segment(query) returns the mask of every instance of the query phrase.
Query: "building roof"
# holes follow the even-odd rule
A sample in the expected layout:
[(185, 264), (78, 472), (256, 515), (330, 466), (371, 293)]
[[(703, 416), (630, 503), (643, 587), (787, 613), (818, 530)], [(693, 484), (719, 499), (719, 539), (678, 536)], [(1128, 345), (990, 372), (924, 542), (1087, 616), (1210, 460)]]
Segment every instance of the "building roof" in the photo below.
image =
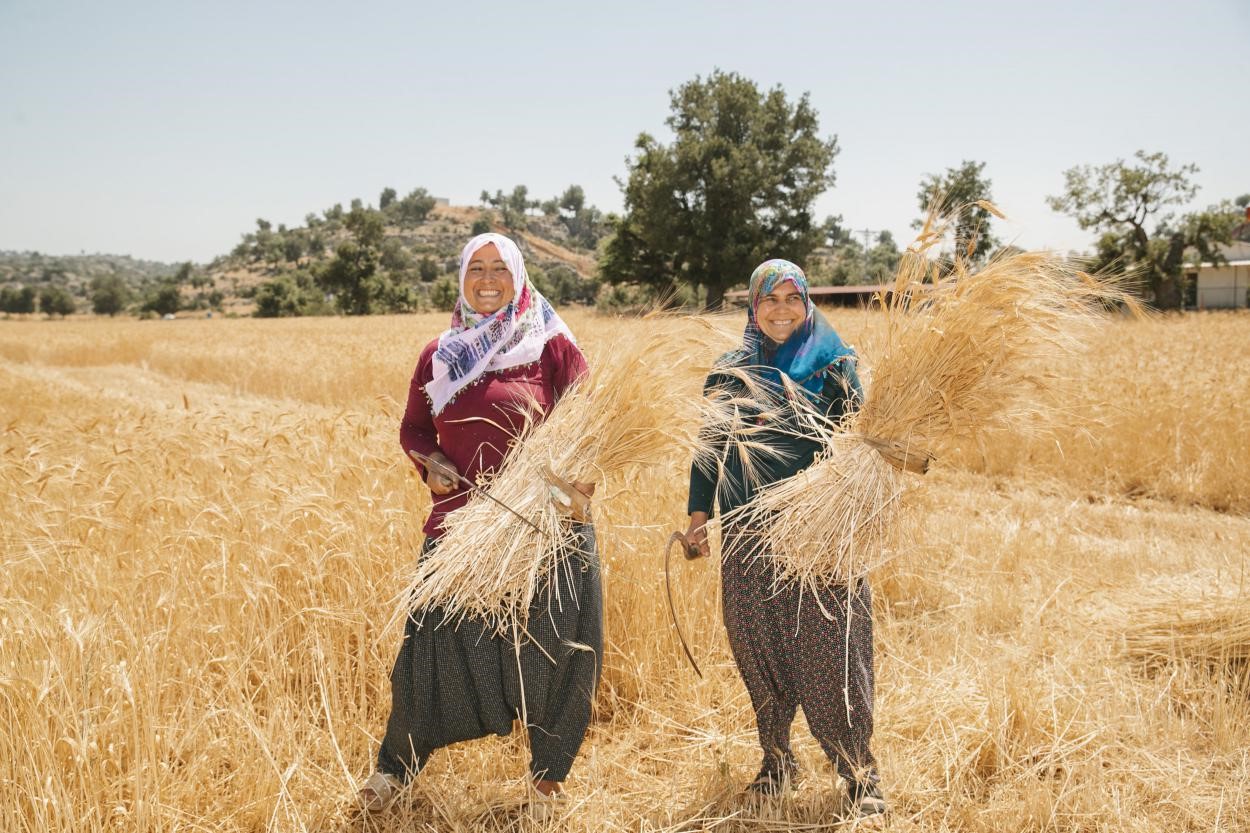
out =
[[(1241, 266), (1250, 265), (1250, 241), (1236, 240), (1231, 244), (1217, 246), (1225, 262), (1220, 265)], [(1197, 264), (1199, 268), (1214, 268), (1214, 264), (1208, 260)], [(1192, 260), (1187, 260), (1185, 266), (1191, 268), (1195, 265)], [(1194, 250), (1190, 249), (1189, 254), (1195, 254)]]

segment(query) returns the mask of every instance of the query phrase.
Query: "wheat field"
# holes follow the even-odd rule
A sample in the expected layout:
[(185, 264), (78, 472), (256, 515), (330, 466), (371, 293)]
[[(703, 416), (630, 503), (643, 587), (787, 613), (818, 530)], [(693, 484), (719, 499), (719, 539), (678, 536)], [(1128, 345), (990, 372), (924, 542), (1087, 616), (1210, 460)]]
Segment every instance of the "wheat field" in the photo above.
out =
[[(758, 765), (751, 709), (723, 636), (714, 564), (678, 564), (675, 599), (705, 679), (688, 669), (667, 619), (661, 550), (669, 532), (684, 527), (686, 458), (679, 452), (626, 489), (597, 496), (607, 629), (605, 669), (590, 733), (567, 785), (572, 799), (562, 815), (541, 825), (523, 814), (527, 754), (522, 733), (442, 750), (394, 810), (372, 819), (355, 813), (354, 790), (371, 768), (389, 707), (388, 676), (400, 633), (384, 628), (417, 552), (429, 496), (399, 449), (396, 431), (419, 348), (445, 324), (441, 315), (356, 319), (0, 322), (0, 831), (375, 831), (424, 830), (793, 831), (842, 829), (832, 770), (798, 720), (795, 743), (803, 774), (792, 795), (756, 804), (740, 795)], [(889, 829), (915, 831), (1250, 831), (1250, 335), (1248, 315), (1195, 314), (1146, 320), (1111, 319), (1075, 372), (1082, 384), (1050, 404), (1065, 412), (1061, 430), (1025, 441), (999, 435), (941, 458), (917, 488), (892, 560), (875, 574), (878, 659), (875, 749), (893, 814)], [(699, 327), (693, 320), (626, 321), (572, 311), (566, 318), (592, 361), (606, 360), (645, 329)], [(873, 347), (882, 338), (877, 312), (833, 311), (830, 320), (861, 353), (870, 383)], [(1169, 636), (1212, 616), (1201, 653)], [(730, 337), (742, 324), (732, 318), (712, 322)]]

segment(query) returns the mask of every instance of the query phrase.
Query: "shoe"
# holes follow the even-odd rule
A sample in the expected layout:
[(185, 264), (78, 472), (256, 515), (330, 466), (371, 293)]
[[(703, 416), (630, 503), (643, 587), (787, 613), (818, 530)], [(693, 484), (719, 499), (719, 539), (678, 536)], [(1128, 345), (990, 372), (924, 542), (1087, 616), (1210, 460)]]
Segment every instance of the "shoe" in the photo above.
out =
[(797, 762), (792, 758), (787, 757), (779, 761), (775, 759), (766, 759), (756, 777), (747, 787), (747, 793), (756, 796), (775, 796), (784, 792), (788, 787), (792, 785), (798, 774)]
[(527, 805), (528, 813), (531, 819), (541, 822), (548, 821), (559, 816), (569, 804), (566, 794), (562, 790), (548, 794), (541, 793), (535, 785), (534, 781), (530, 779), (529, 798)]
[(389, 808), (394, 802), (403, 786), (403, 782), (395, 776), (379, 771), (375, 771), (366, 779), (358, 793), (358, 799), (363, 810), (368, 813), (380, 813)]
[(879, 787), (876, 783), (865, 784), (858, 782), (852, 782), (848, 787), (848, 795), (853, 816), (863, 820), (872, 819), (883, 819), (887, 811), (887, 804)]

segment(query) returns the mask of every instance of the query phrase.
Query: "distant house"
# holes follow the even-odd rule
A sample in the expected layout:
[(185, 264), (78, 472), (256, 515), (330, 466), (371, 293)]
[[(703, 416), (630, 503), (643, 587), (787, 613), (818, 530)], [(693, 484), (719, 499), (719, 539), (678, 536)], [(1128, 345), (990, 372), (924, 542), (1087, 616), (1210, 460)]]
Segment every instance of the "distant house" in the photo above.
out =
[(1186, 307), (1197, 309), (1224, 309), (1247, 308), (1250, 291), (1250, 207), (1247, 207), (1245, 221), (1233, 231), (1233, 242), (1229, 245), (1220, 247), (1225, 262), (1217, 266), (1209, 262), (1187, 265), (1186, 278)]
[[(865, 307), (874, 303), (874, 296), (878, 293), (886, 293), (890, 289), (887, 284), (871, 285), (825, 286), (809, 287), (809, 294), (814, 304), (830, 306), (858, 306)], [(725, 293), (725, 299), (727, 303), (745, 304), (748, 292), (744, 290), (736, 290)]]

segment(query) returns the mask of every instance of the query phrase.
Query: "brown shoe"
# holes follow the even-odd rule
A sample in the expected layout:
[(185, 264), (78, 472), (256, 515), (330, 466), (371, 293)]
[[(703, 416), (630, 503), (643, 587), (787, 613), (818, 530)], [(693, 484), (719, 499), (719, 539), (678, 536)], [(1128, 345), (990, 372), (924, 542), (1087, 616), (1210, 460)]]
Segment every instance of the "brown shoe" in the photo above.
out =
[(394, 802), (403, 786), (402, 782), (398, 777), (375, 770), (364, 783), (358, 793), (358, 800), (362, 809), (368, 813), (380, 813), (389, 808)]

